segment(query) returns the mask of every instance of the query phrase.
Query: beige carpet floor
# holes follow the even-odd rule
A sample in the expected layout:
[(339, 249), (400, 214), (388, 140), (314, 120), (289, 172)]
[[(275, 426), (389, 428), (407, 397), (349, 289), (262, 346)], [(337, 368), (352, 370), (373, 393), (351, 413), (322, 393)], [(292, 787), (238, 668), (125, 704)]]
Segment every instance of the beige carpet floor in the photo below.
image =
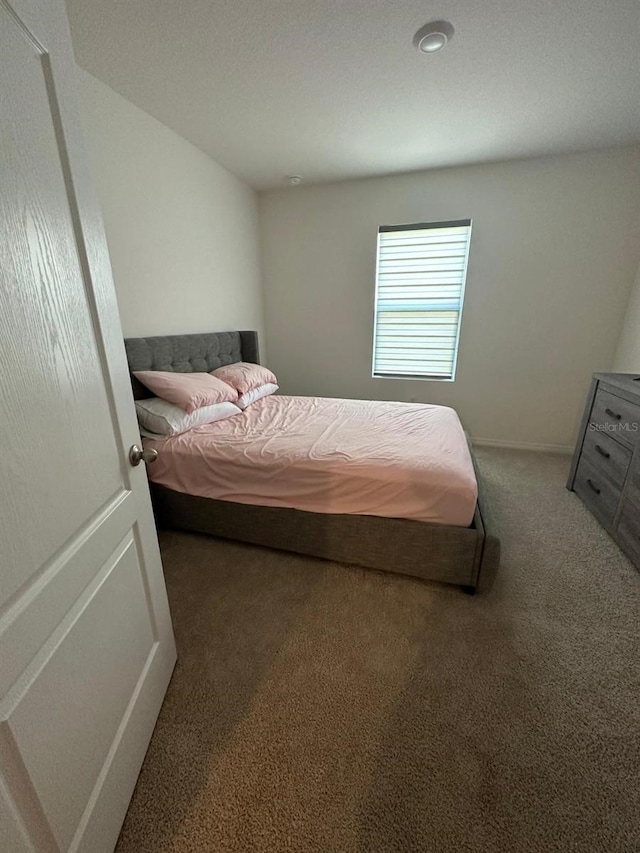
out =
[(564, 489), (569, 457), (489, 449), (478, 452), (503, 541), (503, 566), (492, 593), (471, 598), (452, 588), (178, 532), (163, 533), (162, 547), (180, 657), (120, 838), (118, 853), (213, 851), (362, 853), (496, 851), (507, 853), (638, 853), (640, 844), (640, 576), (573, 494)]

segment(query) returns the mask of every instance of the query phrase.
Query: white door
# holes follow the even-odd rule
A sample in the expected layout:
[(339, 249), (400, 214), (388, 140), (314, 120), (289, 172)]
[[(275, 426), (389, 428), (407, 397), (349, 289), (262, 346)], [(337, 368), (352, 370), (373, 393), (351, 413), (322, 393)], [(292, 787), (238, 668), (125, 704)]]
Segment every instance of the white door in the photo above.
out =
[(0, 848), (4, 853), (113, 850), (175, 661), (175, 649), (144, 465), (130, 466), (128, 448), (139, 441), (103, 228), (87, 168), (75, 104), (75, 69), (63, 0), (0, 0)]

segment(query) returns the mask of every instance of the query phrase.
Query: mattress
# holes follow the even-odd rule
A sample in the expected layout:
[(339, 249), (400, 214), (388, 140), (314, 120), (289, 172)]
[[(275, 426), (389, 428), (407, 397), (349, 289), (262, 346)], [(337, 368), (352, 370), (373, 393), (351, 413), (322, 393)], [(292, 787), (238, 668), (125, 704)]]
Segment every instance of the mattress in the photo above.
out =
[(456, 412), (452, 408), (432, 405), (280, 395), (267, 397), (227, 420), (198, 427), (182, 435), (163, 440), (145, 439), (145, 446), (156, 448), (159, 458), (148, 469), (150, 480), (175, 491), (207, 498), (256, 505), (293, 508), (317, 513), (369, 515), (459, 526), (470, 526), (477, 501), (477, 483), (465, 435)]

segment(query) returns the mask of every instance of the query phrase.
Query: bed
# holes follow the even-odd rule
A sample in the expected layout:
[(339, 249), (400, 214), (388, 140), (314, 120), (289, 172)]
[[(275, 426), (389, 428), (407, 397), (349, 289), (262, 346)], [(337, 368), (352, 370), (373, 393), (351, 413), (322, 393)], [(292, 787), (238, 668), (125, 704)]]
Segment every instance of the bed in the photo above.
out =
[[(165, 445), (144, 439), (161, 454), (149, 472), (152, 497), (158, 525), (193, 531), (405, 575), (459, 585), (468, 593), (491, 586), (499, 564), (500, 544), (493, 527), (473, 451), (466, 443), (454, 412), (443, 407), (282, 396), (254, 403), (239, 417), (171, 439)], [(125, 343), (130, 371), (150, 370), (204, 373), (240, 361), (259, 363), (258, 333), (251, 331), (127, 339)], [(422, 444), (425, 452), (415, 455), (410, 490), (402, 469), (403, 445), (385, 447), (382, 433), (375, 435), (376, 417), (396, 427), (396, 435), (410, 434), (413, 444)], [(314, 466), (294, 466), (300, 436), (313, 448)], [(269, 461), (262, 478), (248, 485), (243, 482), (253, 464), (245, 464), (253, 452), (257, 462)], [(368, 416), (367, 441), (356, 443), (351, 425)], [(132, 374), (133, 395), (138, 400), (152, 395)], [(391, 459), (398, 468), (387, 467), (371, 487), (371, 474)], [(447, 478), (438, 475), (440, 453), (446, 461)], [(340, 421), (339, 443), (330, 424)], [(459, 436), (446, 422), (453, 417), (457, 423)], [(387, 517), (391, 506), (400, 517)]]

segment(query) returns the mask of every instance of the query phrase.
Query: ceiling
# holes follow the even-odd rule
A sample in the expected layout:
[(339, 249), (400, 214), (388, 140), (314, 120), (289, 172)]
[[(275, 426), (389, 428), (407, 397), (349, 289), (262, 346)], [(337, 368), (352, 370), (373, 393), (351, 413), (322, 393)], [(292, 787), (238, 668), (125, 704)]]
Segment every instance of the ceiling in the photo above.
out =
[[(77, 60), (85, 69), (186, 138), (257, 189), (282, 186), (287, 175), (301, 174), (307, 183), (619, 145), (640, 141), (640, 0), (438, 0), (192, 0), (66, 0)], [(445, 18), (455, 26), (455, 37), (443, 51), (428, 57), (412, 46), (414, 32), (428, 21)]]

